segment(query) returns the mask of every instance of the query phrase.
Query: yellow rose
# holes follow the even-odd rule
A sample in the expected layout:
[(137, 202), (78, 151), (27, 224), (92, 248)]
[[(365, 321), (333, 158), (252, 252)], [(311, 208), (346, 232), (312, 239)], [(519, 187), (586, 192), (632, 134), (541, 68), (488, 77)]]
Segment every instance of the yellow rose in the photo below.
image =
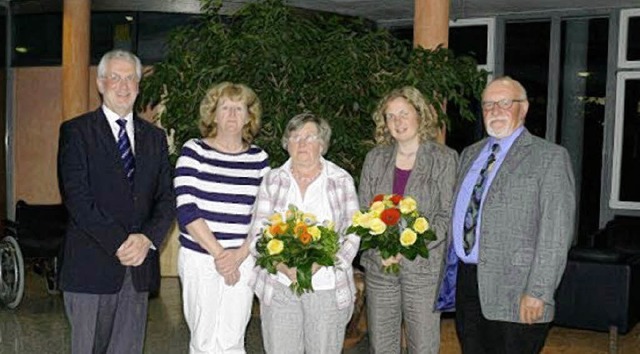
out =
[(353, 214), (352, 219), (352, 224), (356, 226), (362, 226), (359, 221), (363, 214), (361, 211), (357, 211)]
[(406, 197), (400, 201), (399, 206), (400, 210), (402, 214), (408, 214), (414, 211), (417, 207), (417, 203), (414, 199), (410, 197)]
[(321, 233), (320, 229), (316, 226), (311, 226), (313, 227), (309, 227), (307, 230), (308, 233), (311, 234), (313, 240), (315, 241), (321, 238)]
[(413, 225), (413, 229), (417, 232), (419, 233), (423, 233), (428, 230), (430, 226), (428, 221), (424, 217), (420, 217), (415, 220), (415, 221)]
[(272, 239), (273, 238), (273, 234), (271, 234), (270, 229), (271, 228), (265, 228), (263, 234), (264, 237), (268, 239)]
[(370, 221), (369, 226), (370, 230), (370, 234), (375, 235), (379, 235), (385, 232), (386, 228), (386, 224), (381, 220), (378, 218), (374, 218)]
[(382, 201), (377, 201), (373, 203), (370, 208), (370, 212), (374, 214), (375, 216), (379, 216), (381, 212), (385, 209), (385, 203)]
[(366, 214), (361, 214), (358, 220), (357, 219), (357, 224), (365, 228), (370, 228), (371, 226), (371, 221), (375, 219), (378, 219), (371, 213), (364, 213)]
[(281, 214), (279, 213), (275, 213), (269, 217), (269, 223), (273, 225), (273, 224), (277, 224), (285, 222), (284, 221)]
[(267, 244), (267, 248), (269, 255), (275, 255), (279, 254), (283, 251), (284, 247), (284, 242), (278, 239), (271, 239)]
[(402, 246), (407, 247), (411, 246), (412, 245), (416, 242), (417, 238), (417, 234), (411, 229), (407, 228), (401, 233), (400, 238), (400, 242)]
[(303, 216), (303, 221), (308, 225), (316, 224), (317, 222), (315, 215), (310, 213), (305, 213)]

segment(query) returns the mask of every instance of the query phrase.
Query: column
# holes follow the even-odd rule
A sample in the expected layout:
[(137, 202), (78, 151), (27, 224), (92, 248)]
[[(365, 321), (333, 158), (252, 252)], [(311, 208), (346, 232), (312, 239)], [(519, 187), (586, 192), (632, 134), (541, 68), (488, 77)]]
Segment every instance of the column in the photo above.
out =
[(68, 120), (80, 114), (84, 113), (88, 110), (89, 96), (90, 20), (91, 0), (64, 0), (63, 5), (63, 33), (62, 84), (62, 120)]

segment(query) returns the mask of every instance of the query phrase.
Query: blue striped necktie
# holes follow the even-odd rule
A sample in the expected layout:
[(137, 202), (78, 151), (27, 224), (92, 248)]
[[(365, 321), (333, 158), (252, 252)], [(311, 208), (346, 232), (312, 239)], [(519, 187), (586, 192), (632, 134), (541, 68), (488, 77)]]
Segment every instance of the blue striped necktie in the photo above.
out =
[(496, 155), (500, 149), (500, 144), (494, 143), (491, 148), (491, 152), (481, 170), (473, 189), (468, 207), (465, 215), (464, 226), (464, 249), (466, 256), (470, 253), (475, 243), (476, 235), (476, 227), (478, 223), (478, 216), (482, 199), (483, 192), (485, 187), (488, 174), (491, 170), (496, 160)]
[(128, 179), (130, 183), (133, 183), (134, 172), (135, 168), (135, 160), (132, 149), (130, 141), (126, 131), (126, 120), (122, 118), (116, 121), (120, 128), (118, 134), (117, 146), (123, 163), (124, 170)]

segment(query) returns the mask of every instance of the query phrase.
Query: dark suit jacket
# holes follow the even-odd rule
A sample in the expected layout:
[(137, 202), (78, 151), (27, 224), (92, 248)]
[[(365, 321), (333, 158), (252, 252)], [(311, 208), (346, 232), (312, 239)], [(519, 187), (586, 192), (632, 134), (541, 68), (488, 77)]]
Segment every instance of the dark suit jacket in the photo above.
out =
[[(519, 305), (521, 295), (526, 294), (543, 300), (545, 305), (543, 317), (538, 322), (551, 322), (554, 314), (554, 294), (563, 274), (574, 230), (575, 204), (575, 192), (574, 179), (569, 157), (565, 148), (532, 135), (525, 129), (512, 145), (487, 192), (482, 209), (478, 266), (477, 270), (479, 294), (482, 312), (486, 319), (519, 323)], [(454, 202), (459, 192), (461, 184), (473, 163), (487, 142), (486, 138), (462, 151)], [(456, 276), (447, 270), (439, 298), (451, 298), (445, 295), (448, 276)], [(455, 265), (458, 259), (450, 247), (448, 262), (450, 266)]]
[[(63, 291), (100, 294), (115, 293), (121, 288), (126, 269), (114, 254), (130, 233), (142, 233), (150, 239), (155, 247), (159, 248), (174, 218), (175, 206), (165, 132), (134, 115), (134, 134), (136, 167), (133, 186), (127, 180), (114, 137), (103, 110), (99, 109), (61, 124), (58, 157), (59, 184), (63, 201), (70, 214), (64, 250), (64, 258), (61, 274), (61, 287)], [(158, 276), (158, 251), (150, 250), (142, 266), (131, 267), (134, 286), (139, 291), (155, 290), (149, 286)]]

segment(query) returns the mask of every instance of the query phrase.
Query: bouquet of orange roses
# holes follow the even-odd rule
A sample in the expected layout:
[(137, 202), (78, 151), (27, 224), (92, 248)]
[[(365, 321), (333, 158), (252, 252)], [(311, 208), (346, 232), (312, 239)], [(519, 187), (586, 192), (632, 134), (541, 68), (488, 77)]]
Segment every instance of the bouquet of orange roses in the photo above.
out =
[(333, 224), (326, 222), (322, 224), (318, 222), (313, 214), (301, 212), (295, 205), (290, 205), (284, 216), (280, 213), (275, 213), (270, 216), (262, 231), (262, 236), (257, 242), (256, 247), (258, 254), (256, 264), (272, 274), (277, 272), (276, 266), (280, 263), (284, 263), (287, 267), (297, 267), (297, 281), (290, 285), (291, 289), (299, 296), (306, 292), (312, 292), (312, 267), (313, 263), (323, 266), (333, 266), (336, 254), (339, 248), (338, 236), (333, 228)]
[[(413, 260), (418, 256), (428, 258), (429, 254), (427, 244), (436, 239), (436, 235), (430, 227), (428, 219), (419, 213), (415, 199), (394, 194), (388, 195), (379, 194), (375, 196), (368, 210), (356, 212), (353, 217), (351, 226), (347, 229), (346, 233), (355, 233), (361, 237), (361, 250), (378, 249), (383, 260), (401, 254), (409, 260)], [(383, 268), (386, 273), (398, 273), (400, 269), (399, 264), (395, 263), (390, 265), (384, 265)]]

